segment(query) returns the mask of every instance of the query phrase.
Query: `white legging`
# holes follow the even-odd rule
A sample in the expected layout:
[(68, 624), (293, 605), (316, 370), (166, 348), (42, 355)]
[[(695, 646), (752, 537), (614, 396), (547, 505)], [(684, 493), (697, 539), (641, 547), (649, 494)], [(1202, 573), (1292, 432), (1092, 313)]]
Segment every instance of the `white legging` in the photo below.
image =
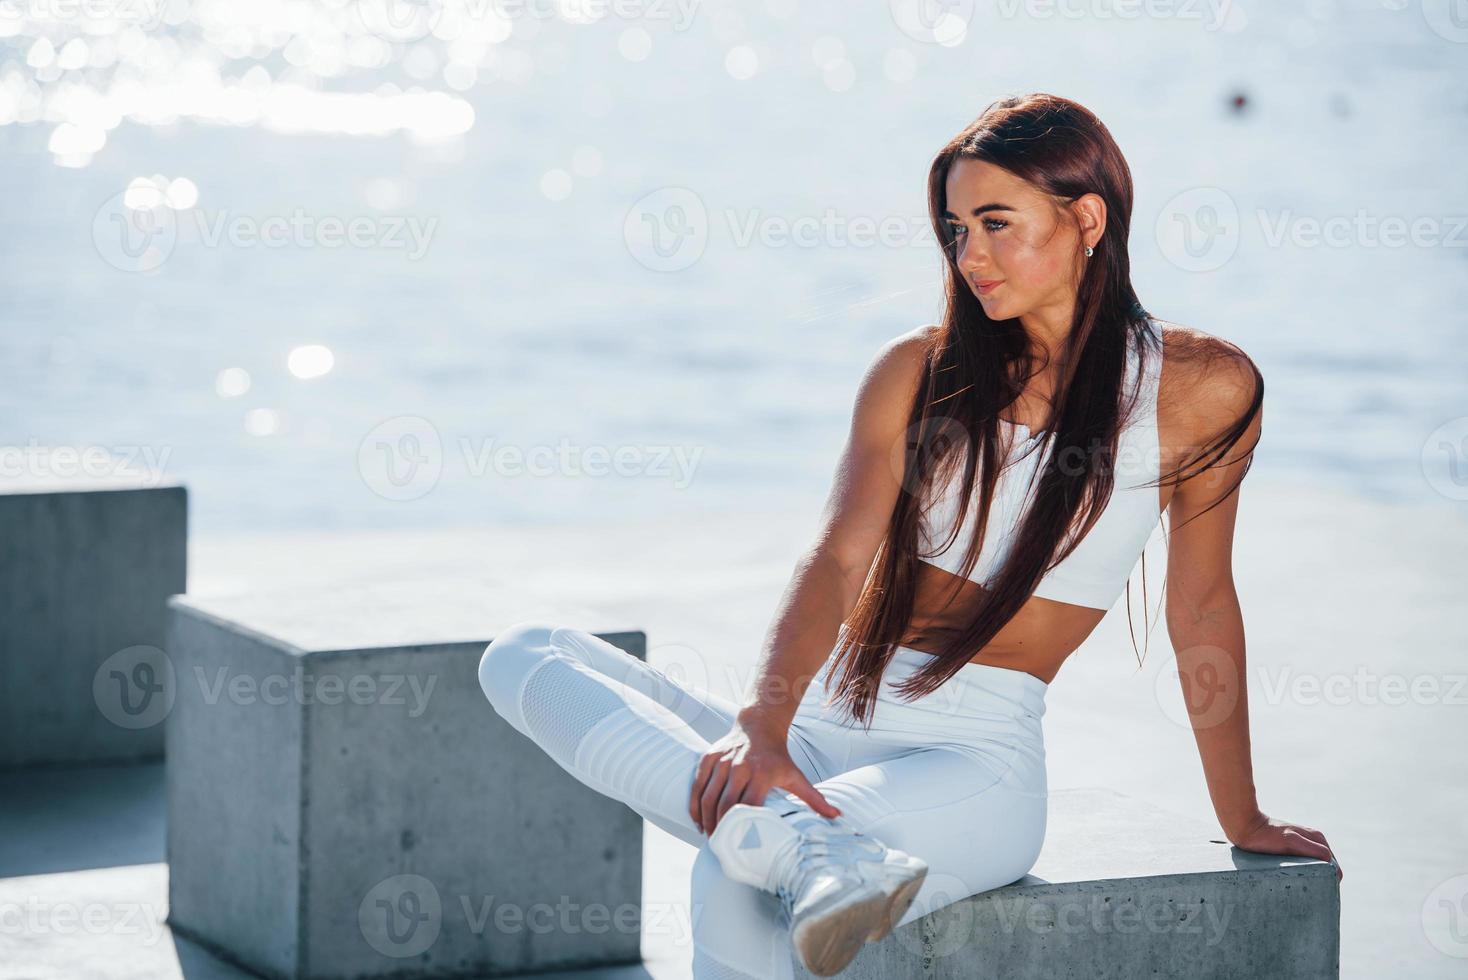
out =
[[(1022, 878), (1035, 863), (1045, 834), (1047, 793), (1042, 726), (1046, 682), (1019, 670), (969, 663), (932, 694), (908, 704), (890, 688), (930, 658), (924, 652), (900, 646), (881, 681), (872, 725), (867, 730), (826, 704), (829, 659), (807, 689), (789, 730), (788, 749), (798, 768), (856, 829), (926, 860), (931, 870), (898, 927), (946, 905)], [(693, 778), (701, 756), (732, 726), (738, 706), (713, 692), (687, 687), (646, 662), (579, 628), (527, 620), (508, 627), (486, 648), (479, 667), (479, 682), (495, 711), (582, 783), (631, 807), (647, 820), (699, 849), (692, 875), (693, 971), (697, 980), (785, 980), (793, 976), (792, 950), (773, 895), (727, 878), (688, 811)], [(787, 806), (796, 798), (776, 788), (765, 804)]]

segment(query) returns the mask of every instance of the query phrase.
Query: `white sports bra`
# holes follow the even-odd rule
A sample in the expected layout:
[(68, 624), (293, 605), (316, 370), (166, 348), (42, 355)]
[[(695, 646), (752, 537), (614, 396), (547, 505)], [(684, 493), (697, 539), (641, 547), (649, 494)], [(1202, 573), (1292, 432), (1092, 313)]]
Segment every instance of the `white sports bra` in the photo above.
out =
[[(1138, 403), (1119, 436), (1112, 495), (1100, 517), (1072, 553), (1043, 577), (1032, 595), (1108, 611), (1121, 595), (1161, 515), (1158, 487), (1144, 485), (1157, 480), (1160, 464), (1157, 422), (1157, 395), (1161, 369), (1161, 328), (1150, 317), (1145, 323), (1158, 342), (1155, 353), (1148, 350)], [(986, 588), (1007, 554), (1024, 507), (1028, 506), (1038, 482), (1037, 471), (1051, 449), (1052, 434), (1031, 435), (1027, 426), (1001, 419), (1001, 426), (1010, 428), (1013, 445), (996, 485), (983, 545), (969, 578)], [(920, 559), (956, 575), (973, 536), (978, 510), (978, 473), (964, 526), (940, 554), (928, 554), (949, 539), (958, 512), (957, 487), (962, 477), (962, 465), (951, 468), (948, 484), (938, 489), (920, 523)], [(1140, 357), (1130, 343), (1123, 393), (1131, 391)]]

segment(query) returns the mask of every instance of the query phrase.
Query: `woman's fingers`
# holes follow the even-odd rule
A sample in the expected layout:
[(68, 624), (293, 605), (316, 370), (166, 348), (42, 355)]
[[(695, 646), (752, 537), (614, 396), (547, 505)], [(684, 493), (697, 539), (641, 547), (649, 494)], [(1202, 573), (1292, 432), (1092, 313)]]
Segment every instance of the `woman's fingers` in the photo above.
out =
[(1315, 841), (1317, 843), (1324, 844), (1324, 837), (1318, 830), (1300, 825), (1290, 824), (1285, 824), (1284, 829), (1299, 836)]
[(714, 745), (701, 759), (695, 771), (690, 792), (689, 812), (691, 820), (704, 835), (711, 835), (725, 814), (737, 803), (762, 805), (773, 787), (785, 789), (827, 818), (840, 817), (841, 811), (824, 798), (789, 756), (787, 750), (770, 746), (752, 747), (747, 738)]
[(1338, 880), (1343, 880), (1343, 873), (1330, 845), (1324, 834), (1314, 828), (1267, 819), (1264, 823), (1234, 843), (1242, 849), (1263, 853), (1286, 854), (1313, 858), (1332, 864), (1336, 869)]
[(711, 754), (705, 754), (701, 759), (696, 769), (692, 783), (688, 806), (688, 811), (692, 820), (701, 832), (705, 832), (702, 821), (702, 807), (701, 800), (707, 781), (717, 758)]
[(1309, 828), (1286, 827), (1281, 834), (1282, 844), (1290, 853), (1313, 858), (1336, 865), (1338, 880), (1343, 880), (1343, 871), (1335, 860), (1332, 849), (1318, 830), (1310, 834), (1304, 833)]
[(729, 776), (730, 763), (725, 760), (719, 760), (712, 771), (700, 799), (700, 826), (705, 829), (705, 833), (711, 834), (717, 825), (717, 812), (719, 800), (722, 795)]
[(1325, 860), (1329, 860), (1329, 848), (1320, 842), (1287, 827), (1282, 833), (1282, 838), (1285, 847), (1289, 849), (1289, 853)]
[(748, 767), (742, 766), (731, 769), (723, 792), (718, 799), (714, 820), (715, 827), (729, 809), (737, 803), (744, 802), (758, 804), (763, 800), (749, 800), (745, 791), (752, 779)]
[(1343, 872), (1335, 858), (1333, 850), (1322, 833), (1306, 828), (1294, 828), (1302, 840), (1307, 842), (1308, 856), (1316, 857), (1336, 865), (1337, 869), (1338, 879), (1343, 879)]
[(818, 813), (829, 818), (839, 816), (841, 811), (826, 800), (799, 769), (792, 767), (791, 775), (779, 784), (783, 788), (793, 793)]

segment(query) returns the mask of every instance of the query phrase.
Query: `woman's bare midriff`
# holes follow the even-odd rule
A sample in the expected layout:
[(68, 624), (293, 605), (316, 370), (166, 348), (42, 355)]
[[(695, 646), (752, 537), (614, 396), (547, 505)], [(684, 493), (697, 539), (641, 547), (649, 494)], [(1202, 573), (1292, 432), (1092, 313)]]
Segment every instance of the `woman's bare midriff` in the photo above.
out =
[[(1105, 616), (1104, 610), (1031, 596), (985, 647), (970, 658), (971, 662), (1024, 671), (1050, 684), (1068, 655), (1077, 649)], [(927, 562), (919, 561), (913, 619), (899, 644), (934, 654), (969, 622), (986, 591), (978, 583), (957, 576)]]
[[(1105, 616), (1105, 610), (1031, 596), (985, 647), (969, 658), (971, 662), (1024, 671), (1050, 684), (1067, 657), (1078, 648)], [(928, 562), (919, 561), (912, 622), (898, 643), (925, 652), (936, 653), (971, 620), (986, 591), (981, 585), (948, 572)], [(1169, 473), (1182, 461), (1183, 447), (1190, 447), (1193, 437), (1177, 428), (1169, 392), (1172, 360), (1170, 352), (1164, 358), (1160, 376), (1157, 415), (1160, 472)], [(1019, 399), (1011, 413), (1033, 418), (1033, 424), (1019, 419), (1005, 419), (1039, 433), (1048, 423), (1044, 416), (1045, 398), (1032, 401), (1027, 397)], [(1167, 509), (1177, 487), (1171, 483), (1158, 486), (1159, 514)]]

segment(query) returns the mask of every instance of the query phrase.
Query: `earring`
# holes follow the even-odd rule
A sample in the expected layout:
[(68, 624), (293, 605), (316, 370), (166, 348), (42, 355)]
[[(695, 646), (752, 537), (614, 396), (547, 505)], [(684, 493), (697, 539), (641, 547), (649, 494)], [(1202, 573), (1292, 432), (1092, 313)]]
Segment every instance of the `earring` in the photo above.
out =
[(1093, 256), (1094, 252), (1093, 247), (1089, 245), (1085, 247), (1084, 254), (1088, 257)]

